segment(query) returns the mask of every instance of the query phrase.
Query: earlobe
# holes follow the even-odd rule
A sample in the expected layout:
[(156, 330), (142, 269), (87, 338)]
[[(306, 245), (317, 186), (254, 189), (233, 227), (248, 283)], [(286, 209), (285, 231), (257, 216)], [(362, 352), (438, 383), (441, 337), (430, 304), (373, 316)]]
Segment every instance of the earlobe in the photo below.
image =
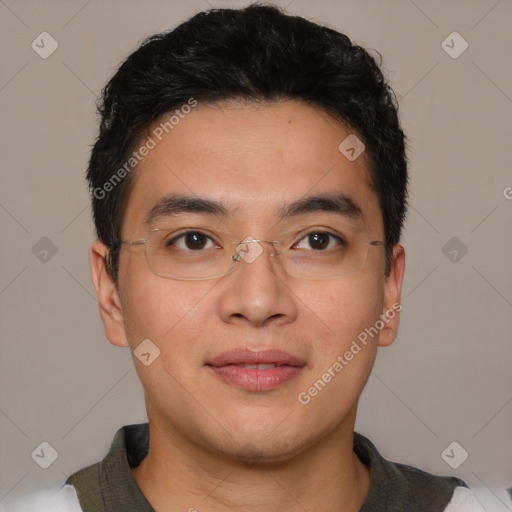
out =
[(91, 275), (100, 308), (100, 315), (104, 326), (106, 338), (114, 345), (119, 346), (128, 346), (124, 325), (124, 321), (120, 298), (116, 285), (108, 271), (107, 266), (108, 247), (100, 241), (95, 241), (91, 250)]
[(401, 301), (401, 295), (405, 265), (405, 252), (403, 246), (397, 244), (393, 249), (393, 254), (390, 272), (385, 281), (385, 286), (383, 310), (381, 316), (384, 325), (379, 334), (379, 346), (385, 347), (391, 345), (395, 339), (398, 331), (400, 316), (400, 312), (402, 308)]

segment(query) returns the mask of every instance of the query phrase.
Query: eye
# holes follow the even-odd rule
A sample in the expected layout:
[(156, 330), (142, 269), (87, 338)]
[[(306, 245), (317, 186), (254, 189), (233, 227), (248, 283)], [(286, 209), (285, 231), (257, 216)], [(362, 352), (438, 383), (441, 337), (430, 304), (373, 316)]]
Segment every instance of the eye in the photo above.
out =
[(316, 251), (322, 251), (335, 248), (346, 245), (345, 241), (340, 237), (327, 232), (311, 232), (306, 235), (293, 246), (293, 248), (304, 249), (312, 249)]
[(214, 247), (214, 243), (212, 239), (206, 235), (200, 232), (189, 231), (181, 234), (178, 236), (173, 238), (166, 243), (167, 247), (171, 246), (183, 250), (199, 251), (205, 249), (209, 249)]

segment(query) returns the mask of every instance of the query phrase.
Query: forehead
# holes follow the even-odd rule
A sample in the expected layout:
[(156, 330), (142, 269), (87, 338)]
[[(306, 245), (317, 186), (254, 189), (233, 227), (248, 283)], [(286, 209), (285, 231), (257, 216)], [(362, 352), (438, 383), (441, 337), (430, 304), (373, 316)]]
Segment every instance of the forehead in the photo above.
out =
[[(248, 221), (272, 221), (287, 205), (309, 196), (344, 194), (360, 206), (367, 222), (381, 222), (377, 196), (373, 190), (367, 169), (368, 161), (365, 151), (352, 162), (339, 149), (340, 144), (351, 134), (350, 130), (324, 112), (299, 102), (288, 101), (269, 104), (243, 104), (231, 102), (208, 106), (198, 105), (185, 115), (175, 116), (172, 124), (155, 123), (144, 136), (144, 141), (153, 141), (146, 146), (153, 146), (141, 160), (133, 174), (130, 194), (123, 222), (123, 233), (143, 225), (148, 213), (167, 195), (177, 195), (208, 199), (223, 204), (230, 215)], [(162, 122), (167, 121), (170, 116), (164, 116)]]

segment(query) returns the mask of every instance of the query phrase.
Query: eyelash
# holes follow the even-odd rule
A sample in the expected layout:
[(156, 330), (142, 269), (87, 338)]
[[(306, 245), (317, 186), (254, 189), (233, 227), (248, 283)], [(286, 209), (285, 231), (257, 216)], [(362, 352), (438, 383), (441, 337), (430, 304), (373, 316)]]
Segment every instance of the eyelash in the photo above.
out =
[(209, 236), (205, 234), (200, 231), (194, 231), (190, 230), (192, 231), (187, 231), (180, 234), (174, 237), (169, 240), (165, 241), (165, 246), (167, 247), (177, 244), (175, 243), (181, 240), (185, 240), (188, 235), (199, 235), (206, 238), (209, 242), (215, 243), (215, 241)]
[[(346, 246), (347, 244), (345, 240), (340, 236), (334, 234), (327, 231), (310, 231), (301, 238), (297, 243), (293, 244), (294, 247), (304, 240), (312, 235), (316, 234), (321, 235), (326, 235), (335, 240), (342, 246)], [(324, 252), (326, 251), (322, 251), (320, 252)], [(330, 241), (329, 244), (330, 246)]]

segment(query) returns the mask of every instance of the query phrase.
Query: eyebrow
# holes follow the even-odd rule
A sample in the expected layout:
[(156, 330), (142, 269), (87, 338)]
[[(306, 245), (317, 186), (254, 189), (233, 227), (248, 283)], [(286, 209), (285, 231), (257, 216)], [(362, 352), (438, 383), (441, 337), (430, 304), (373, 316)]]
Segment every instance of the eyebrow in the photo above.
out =
[[(282, 207), (278, 213), (281, 220), (310, 213), (325, 212), (330, 212), (356, 220), (361, 220), (363, 216), (363, 211), (356, 201), (344, 194), (323, 194), (303, 198)], [(147, 226), (159, 218), (185, 213), (195, 213), (227, 217), (230, 215), (228, 209), (217, 201), (203, 198), (178, 195), (167, 195), (159, 200), (148, 213), (144, 221)]]
[(159, 200), (152, 208), (147, 215), (144, 221), (145, 225), (149, 225), (158, 218), (176, 215), (182, 213), (196, 213), (212, 215), (228, 216), (228, 211), (224, 206), (217, 202), (212, 200), (196, 197), (177, 195), (167, 195)]
[(342, 194), (329, 194), (312, 196), (306, 197), (283, 207), (280, 212), (281, 219), (284, 219), (309, 213), (326, 212), (330, 212), (344, 216), (354, 220), (362, 220), (364, 216), (362, 209), (355, 200), (346, 195)]

